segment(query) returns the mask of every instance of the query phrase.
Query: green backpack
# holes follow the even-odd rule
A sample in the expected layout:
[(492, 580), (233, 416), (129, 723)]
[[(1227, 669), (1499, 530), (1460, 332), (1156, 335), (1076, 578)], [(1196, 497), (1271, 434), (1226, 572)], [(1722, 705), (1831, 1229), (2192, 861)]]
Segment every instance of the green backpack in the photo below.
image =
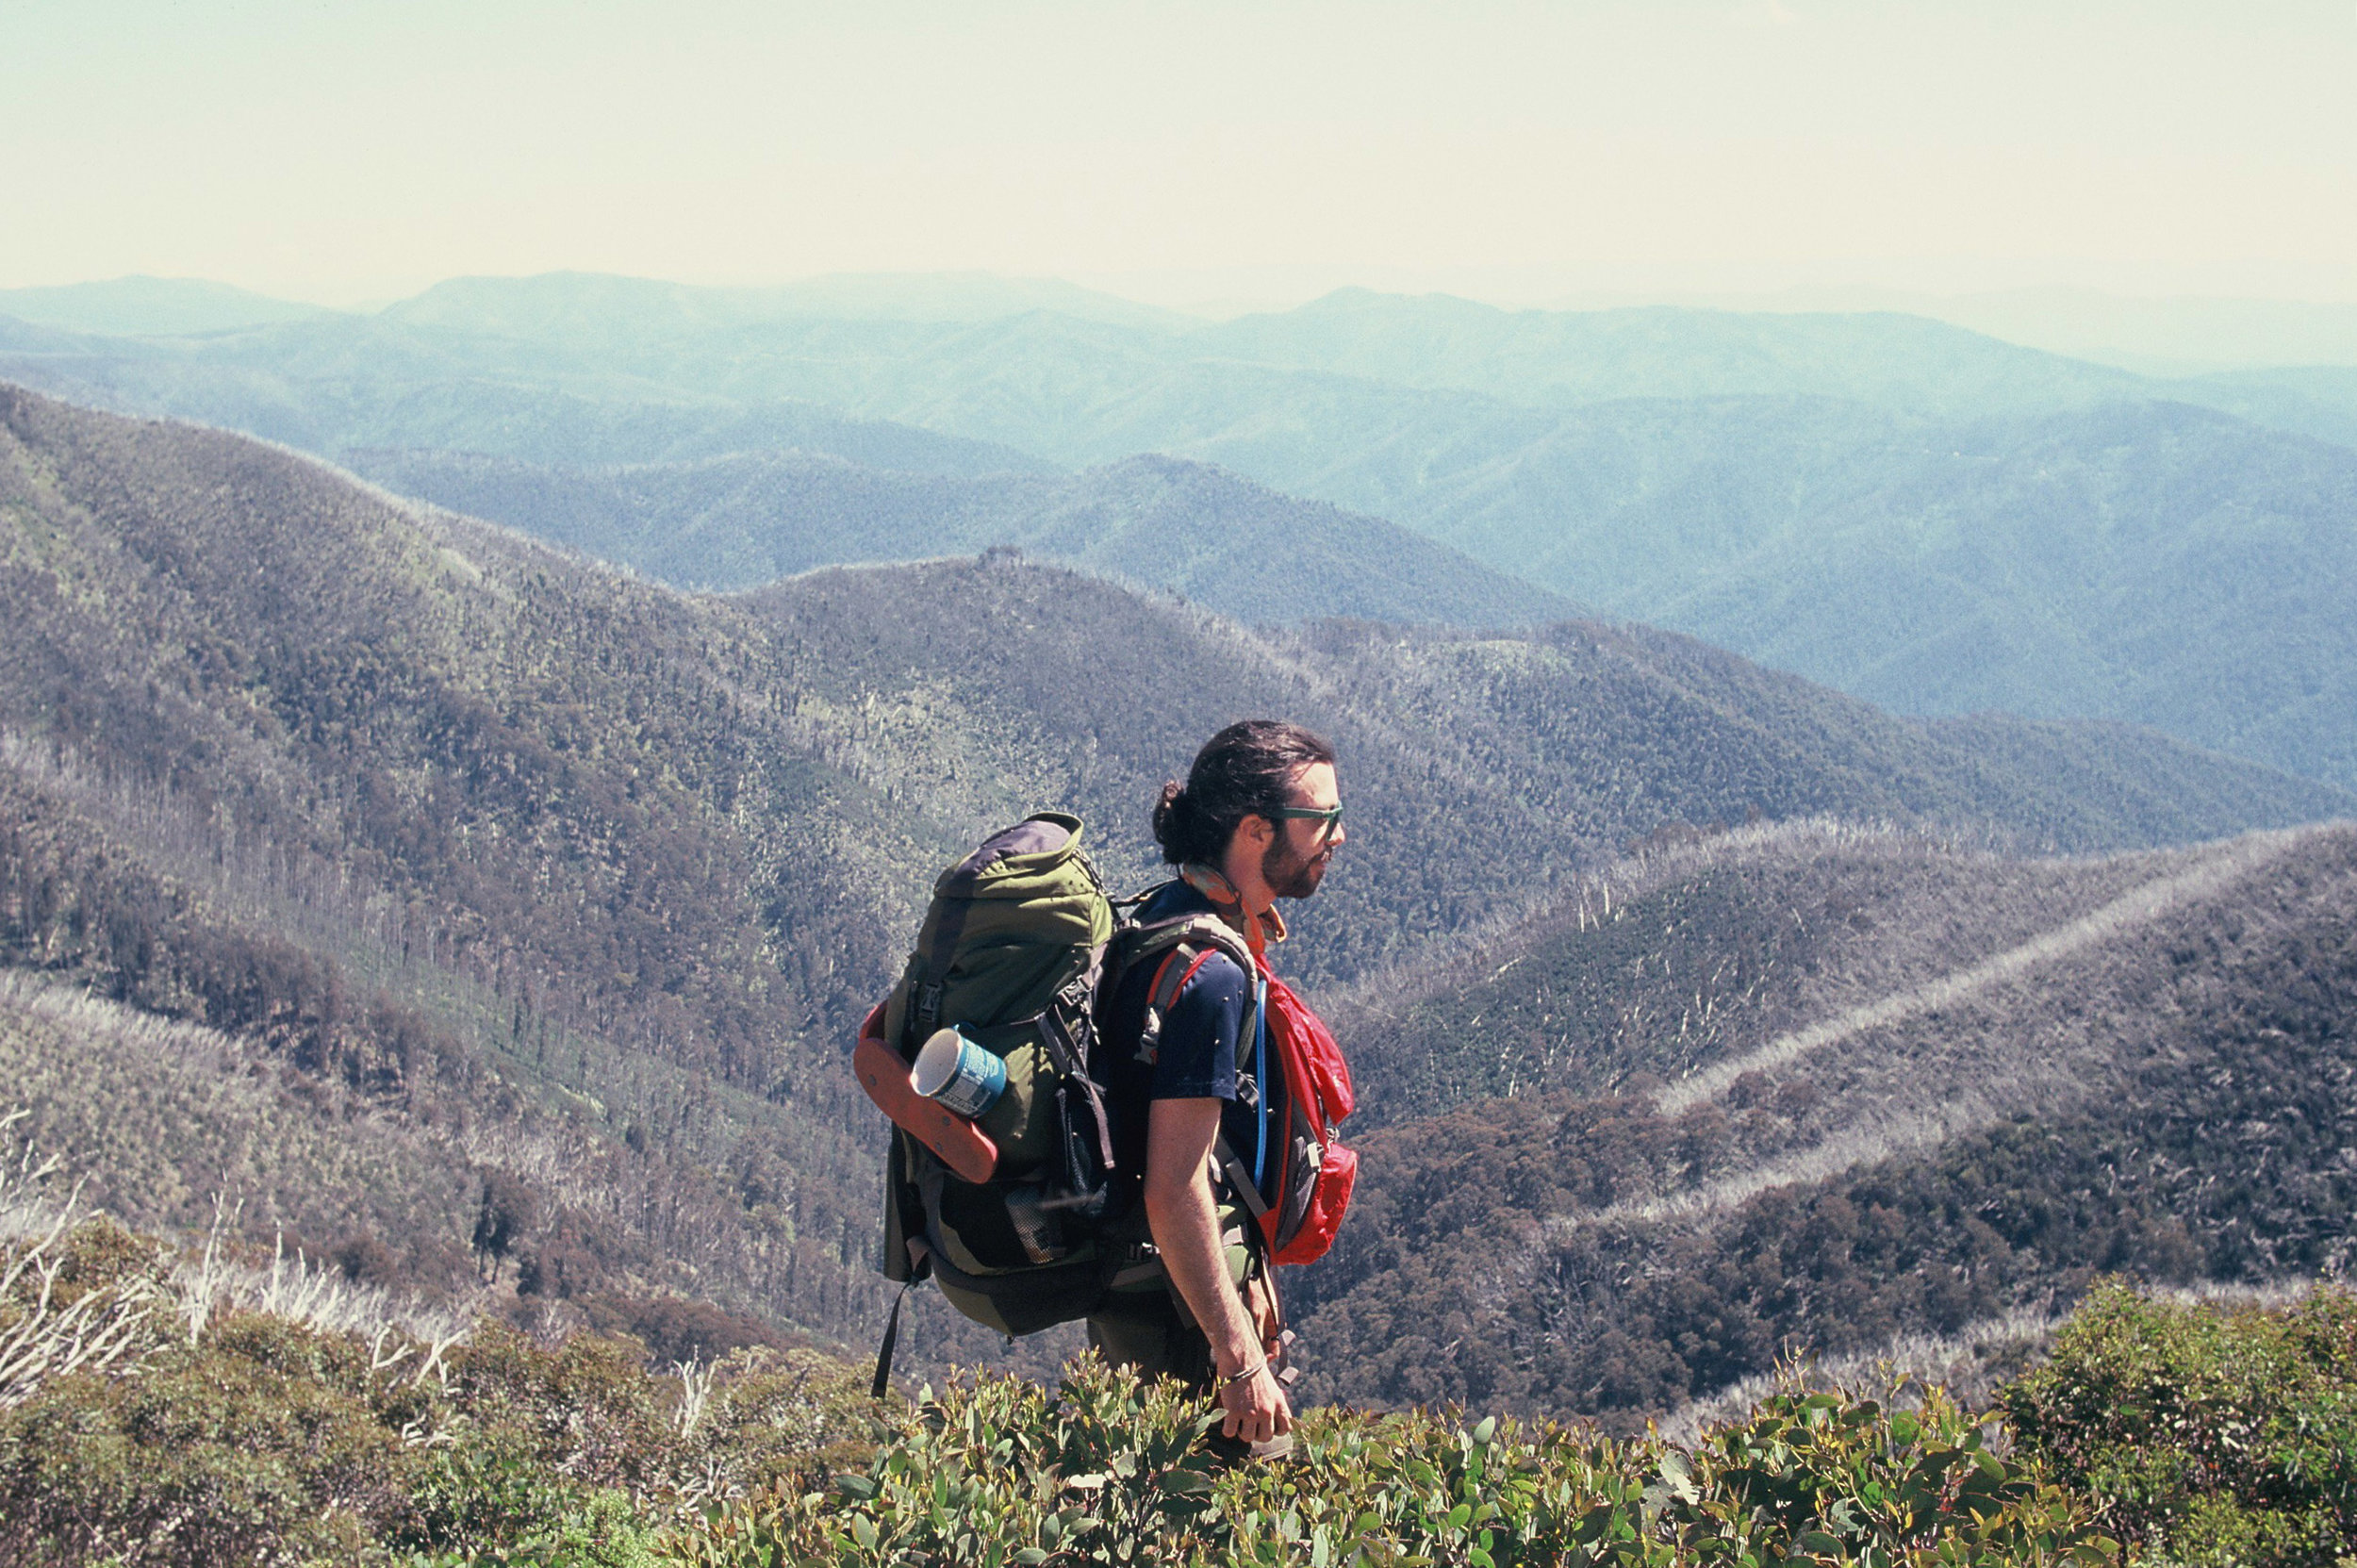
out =
[(931, 1276), (961, 1312), (1003, 1333), (1022, 1334), (1084, 1314), (1104, 1288), (1094, 1224), (1111, 1200), (1111, 1137), (1101, 1094), (1086, 1070), (1095, 1032), (1093, 1007), (1098, 965), (1115, 926), (1112, 904), (1093, 866), (1079, 847), (1083, 826), (1077, 817), (1044, 812), (997, 834), (940, 875), (913, 955), (882, 1011), (882, 1039), (904, 1063), (935, 1030), (951, 1025), (1005, 1061), (1007, 1088), (975, 1124), (999, 1151), (996, 1170), (986, 1183), (967, 1182), (907, 1130), (895, 1127), (888, 1170), (884, 1274), (901, 1282)]
[[(996, 834), (940, 875), (907, 968), (870, 1025), (897, 1067), (905, 1068), (932, 1032), (950, 1025), (1005, 1060), (1007, 1088), (973, 1124), (998, 1151), (988, 1180), (966, 1180), (907, 1126), (896, 1125), (888, 1157), (883, 1275), (905, 1285), (931, 1277), (963, 1315), (1006, 1335), (1020, 1335), (1089, 1315), (1112, 1290), (1167, 1288), (1142, 1213), (1115, 1170), (1103, 1091), (1090, 1069), (1098, 1040), (1097, 1004), (1129, 965), (1186, 941), (1205, 945), (1201, 919), (1153, 929), (1121, 925), (1096, 869), (1080, 847), (1083, 823), (1067, 814), (1041, 813)], [(898, 1301), (878, 1366), (882, 1380), (897, 1335)]]

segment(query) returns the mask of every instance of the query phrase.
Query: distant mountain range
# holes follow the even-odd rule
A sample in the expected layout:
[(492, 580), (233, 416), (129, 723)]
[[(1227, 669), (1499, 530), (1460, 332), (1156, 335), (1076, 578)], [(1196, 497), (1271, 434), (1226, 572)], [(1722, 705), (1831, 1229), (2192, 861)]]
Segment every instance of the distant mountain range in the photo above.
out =
[(767, 288), (711, 288), (591, 273), (553, 273), (520, 290), (510, 278), (454, 278), (384, 309), (383, 318), (404, 324), (537, 340), (652, 342), (772, 322), (814, 320), (915, 323), (974, 323), (1035, 312), (1175, 334), (1202, 325), (1199, 320), (1050, 278), (1012, 278), (985, 272), (830, 274)]
[(276, 299), (227, 285), (203, 280), (133, 275), (107, 281), (60, 286), (0, 289), (0, 316), (75, 333), (147, 337), (206, 335), (313, 318), (329, 313), (321, 307)]
[[(1882, 818), (1995, 843), (2094, 850), (2194, 839), (2357, 810), (2348, 794), (2111, 725), (1904, 719), (1673, 635), (1573, 620), (1520, 636), (1328, 620), (1307, 631), (1250, 631), (1203, 609), (1001, 554), (803, 574), (740, 596), (695, 596), (600, 569), (499, 528), (387, 500), (308, 459), (223, 433), (127, 420), (0, 388), (0, 1055), (52, 1145), (91, 1175), (91, 1195), (142, 1225), (202, 1226), (217, 1190), (248, 1197), (242, 1221), (429, 1290), (489, 1263), (545, 1312), (581, 1299), (694, 1295), (835, 1336), (871, 1331), (874, 1121), (842, 1070), (849, 1027), (896, 972), (933, 871), (984, 830), (1048, 803), (1080, 809), (1112, 879), (1128, 887), (1149, 876), (1144, 803), (1211, 729), (1244, 713), (1283, 713), (1325, 729), (1345, 758), (1354, 842), (1282, 961), (1316, 992), (1413, 979), (1522, 914), (1553, 908), (1622, 850), (1752, 818)], [(1369, 1054), (1370, 1081), (1394, 1122), (1494, 1091), (1475, 1023), (1469, 1069), (1437, 1089)], [(989, 1349), (930, 1304), (918, 1321), (919, 1360)], [(519, 1218), (505, 1253), (470, 1253), (473, 1215), (493, 1201)], [(1212, 483), (1189, 470), (1123, 483)]]
[(354, 470), (398, 492), (524, 530), (684, 586), (741, 589), (832, 563), (913, 559), (1007, 546), (1144, 586), (1170, 590), (1249, 623), (1273, 624), (1332, 617), (1407, 620), (1473, 628), (1533, 626), (1580, 614), (1573, 602), (1394, 524), (1282, 495), (1200, 463), (1142, 455), (1072, 477), (1006, 474), (972, 479), (880, 470), (829, 457), (764, 454), (619, 469), (560, 469), (444, 452), (360, 452), (344, 454)]
[[(2357, 367), (2357, 304), (2199, 295), (2123, 296), (2085, 288), (2027, 287), (1954, 294), (1934, 294), (1868, 287), (1817, 286), (1771, 292), (1698, 294), (1685, 304), (1744, 313), (1897, 313), (1927, 318), (2023, 346), (2151, 375), (2179, 376), (2288, 367)], [(1550, 302), (1551, 310), (1596, 310), (1625, 302), (1593, 295)]]
[[(1192, 593), (1244, 615), (1348, 613), (1428, 621), (1497, 598), (1499, 574), (1596, 611), (1675, 628), (1906, 712), (2118, 718), (2346, 786), (2357, 784), (2357, 695), (2346, 599), (2357, 371), (2323, 367), (2166, 380), (2061, 357), (1904, 314), (1743, 314), (1675, 308), (1551, 313), (1346, 291), (1293, 311), (1201, 325), (1043, 281), (834, 279), (782, 290), (729, 290), (562, 273), (448, 282), (374, 316), (323, 316), (208, 338), (91, 338), (0, 332), (0, 372), (95, 404), (217, 421), (358, 465), (566, 539), (601, 529), (607, 552), (684, 583), (741, 583), (769, 564), (888, 559), (993, 538)], [(1162, 488), (1151, 528), (1124, 523), (1116, 549), (1057, 500), (1103, 490), (1105, 475), (1051, 484), (1046, 474), (1117, 465), (1145, 453), (1186, 459), (1360, 515), (1360, 534), (1320, 536), (1352, 557), (1229, 576), (1248, 597), (1200, 587), (1220, 576), (1146, 541), (1227, 526), (1184, 507), (1235, 493), (1209, 482)], [(903, 473), (988, 481), (961, 488), (836, 474), (843, 496), (820, 501), (817, 456)], [(1487, 574), (1424, 549), (1391, 551), (1377, 518), (1466, 553)], [(1511, 623), (1556, 602), (1522, 593), (1480, 624)], [(698, 465), (732, 462), (618, 481), (614, 465)], [(1109, 526), (1139, 495), (1113, 506), (1072, 502)], [(1310, 519), (1267, 497), (1259, 515)]]
[(1668, 624), (1905, 711), (1956, 714), (1998, 707), (2036, 715), (2129, 718), (2200, 743), (2323, 779), (2357, 783), (2357, 617), (2349, 613), (2357, 574), (2357, 450), (2260, 428), (2206, 408), (2150, 401), (1932, 426), (1823, 401), (1746, 399), (1695, 403), (1622, 402), (1576, 411), (1541, 441), (1502, 459), (1430, 468), (1386, 510), (1481, 559), (1616, 613)]

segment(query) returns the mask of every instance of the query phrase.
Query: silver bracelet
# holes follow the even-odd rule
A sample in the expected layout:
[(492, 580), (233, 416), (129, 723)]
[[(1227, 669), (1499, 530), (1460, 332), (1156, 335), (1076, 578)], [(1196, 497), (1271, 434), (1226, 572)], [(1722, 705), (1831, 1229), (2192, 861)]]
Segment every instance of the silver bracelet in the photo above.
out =
[(1221, 1379), (1220, 1387), (1224, 1390), (1243, 1383), (1267, 1369), (1267, 1362), (1265, 1361), (1239, 1370), (1237, 1373)]

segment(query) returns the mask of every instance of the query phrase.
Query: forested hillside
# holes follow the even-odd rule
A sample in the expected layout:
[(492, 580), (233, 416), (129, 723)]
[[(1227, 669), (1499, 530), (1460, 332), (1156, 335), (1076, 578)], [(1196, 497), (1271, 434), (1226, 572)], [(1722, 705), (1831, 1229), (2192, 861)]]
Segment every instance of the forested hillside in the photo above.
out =
[(1937, 1356), (1941, 1370), (2021, 1353), (2040, 1321), (2105, 1271), (2172, 1284), (2266, 1288), (2346, 1267), (2357, 1181), (2343, 1152), (2357, 1123), (2357, 830), (2344, 823), (2163, 853), (2033, 863), (1961, 850), (1907, 835), (1806, 825), (1753, 829), (1666, 849), (1600, 879), (1549, 916), (1407, 985), (1367, 987), (1336, 1012), (1358, 1049), (1378, 1133), (1363, 1145), (1361, 1205), (1335, 1255), (1296, 1288), (1323, 1395), (1393, 1402), (1454, 1398), (1601, 1415), (1621, 1426), (1769, 1372), (1780, 1354)]
[(2222, 372), (2204, 377), (2189, 388), (2190, 400), (2232, 412), (2256, 422), (2347, 447), (2357, 447), (2357, 366), (2301, 365), (2274, 369)]
[[(1580, 870), (1673, 825), (1840, 813), (2078, 850), (2185, 840), (2347, 810), (2336, 793), (2127, 731), (1986, 720), (1966, 727), (1909, 722), (1674, 637), (1575, 622), (1519, 639), (1333, 623), (1308, 633), (1251, 633), (1205, 612), (1003, 555), (803, 576), (740, 598), (692, 597), (590, 567), (494, 527), (396, 505), (308, 461), (221, 433), (94, 415), (11, 388), (0, 393), (0, 603), (16, 634), (0, 646), (0, 955), (12, 969), (1, 1038), (40, 1122), (89, 1158), (95, 1192), (148, 1225), (202, 1225), (223, 1188), (249, 1198), (241, 1224), (337, 1252), (371, 1276), (459, 1292), (487, 1279), (522, 1311), (659, 1319), (682, 1295), (829, 1333), (869, 1331), (875, 1136), (841, 1069), (849, 1025), (896, 972), (932, 871), (983, 830), (1047, 803), (1082, 811), (1117, 882), (1146, 876), (1145, 801), (1213, 727), (1245, 712), (1281, 712), (1327, 730), (1344, 755), (1354, 843), (1283, 964), (1321, 989), (1398, 967), (1576, 886)], [(929, 1319), (922, 1355), (958, 1344)]]
[(2347, 785), (2357, 774), (2357, 632), (2343, 608), (2357, 554), (2357, 450), (2261, 429), (2211, 410), (2163, 402), (1934, 426), (1821, 401), (1732, 400), (1706, 404), (1623, 403), (1576, 411), (1533, 447), (1502, 456), (1474, 451), (1434, 463), (1410, 486), (1357, 501), (1610, 612), (1667, 625), (1906, 712), (1956, 714), (1987, 709), (2134, 719), (2199, 743)]

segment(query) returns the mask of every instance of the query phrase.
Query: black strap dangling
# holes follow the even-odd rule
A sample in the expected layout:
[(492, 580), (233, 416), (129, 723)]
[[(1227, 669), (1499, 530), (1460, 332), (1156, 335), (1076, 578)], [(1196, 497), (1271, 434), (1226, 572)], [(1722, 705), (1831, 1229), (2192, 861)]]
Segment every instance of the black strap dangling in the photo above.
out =
[(896, 1296), (889, 1313), (887, 1325), (880, 1347), (871, 1387), (871, 1398), (881, 1401), (888, 1394), (891, 1370), (896, 1351), (901, 1308), (909, 1291), (916, 1281), (913, 1279), (903, 1283)]

